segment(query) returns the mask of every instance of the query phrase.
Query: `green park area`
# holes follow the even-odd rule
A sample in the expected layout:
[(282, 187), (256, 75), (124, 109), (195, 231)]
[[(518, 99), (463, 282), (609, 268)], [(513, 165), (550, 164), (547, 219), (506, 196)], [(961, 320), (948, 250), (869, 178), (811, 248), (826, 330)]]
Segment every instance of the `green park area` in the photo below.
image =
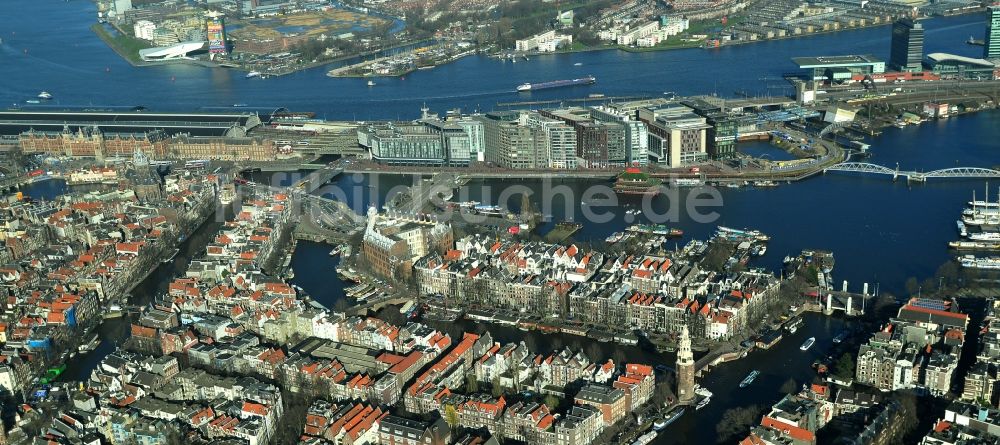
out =
[(91, 29), (107, 44), (120, 55), (132, 63), (137, 64), (142, 61), (139, 55), (140, 50), (152, 47), (148, 42), (122, 33), (109, 31), (103, 24), (98, 23), (91, 26)]

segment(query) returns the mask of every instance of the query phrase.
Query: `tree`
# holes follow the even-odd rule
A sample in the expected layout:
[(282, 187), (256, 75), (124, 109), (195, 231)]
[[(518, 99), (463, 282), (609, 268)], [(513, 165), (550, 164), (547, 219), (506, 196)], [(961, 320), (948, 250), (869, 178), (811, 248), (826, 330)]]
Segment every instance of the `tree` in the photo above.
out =
[(952, 286), (957, 285), (959, 274), (959, 269), (954, 261), (948, 261), (940, 266), (934, 275), (940, 278), (945, 286)]
[(477, 378), (471, 374), (466, 375), (466, 388), (468, 392), (473, 393), (479, 392), (479, 386)]
[(895, 430), (892, 438), (885, 443), (902, 443), (904, 438), (915, 430), (919, 426), (918, 407), (918, 401), (916, 395), (908, 391), (896, 391), (890, 396), (890, 400), (898, 404), (899, 413), (897, 413), (899, 420), (898, 426)]
[(559, 398), (551, 394), (549, 394), (544, 397), (544, 404), (548, 407), (550, 411), (555, 411), (559, 406), (561, 402)]
[(342, 297), (336, 300), (334, 304), (334, 310), (337, 312), (344, 312), (349, 309), (351, 305), (347, 300), (346, 296), (342, 296)]
[(445, 405), (444, 414), (443, 418), (448, 424), (450, 428), (454, 430), (458, 425), (459, 420), (457, 412), (455, 408), (452, 404)]
[(495, 377), (492, 381), (492, 395), (497, 398), (503, 394), (503, 389), (499, 377)]
[(908, 294), (916, 294), (919, 290), (919, 283), (916, 277), (909, 277), (906, 281), (904, 286)]
[(843, 353), (834, 365), (833, 374), (837, 377), (845, 380), (849, 380), (853, 378), (855, 370), (855, 363), (853, 357), (848, 353)]
[(751, 405), (746, 407), (737, 407), (726, 410), (722, 415), (719, 422), (716, 426), (717, 438), (717, 442), (724, 443), (731, 443), (737, 440), (748, 432), (754, 424), (758, 423), (765, 410), (763, 406), (759, 405)]
[(667, 401), (673, 399), (673, 393), (672, 389), (673, 383), (669, 380), (658, 382), (654, 387), (653, 394), (651, 400), (652, 405), (656, 407), (665, 405)]

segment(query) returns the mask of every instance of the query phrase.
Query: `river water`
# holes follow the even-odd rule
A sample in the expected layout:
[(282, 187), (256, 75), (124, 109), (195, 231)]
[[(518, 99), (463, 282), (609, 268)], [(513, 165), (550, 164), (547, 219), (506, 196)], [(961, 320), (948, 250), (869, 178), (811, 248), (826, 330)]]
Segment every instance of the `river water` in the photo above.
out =
[[(367, 87), (364, 79), (326, 78), (327, 66), (269, 79), (245, 79), (243, 72), (179, 64), (149, 67), (132, 67), (92, 34), (89, 27), (96, 19), (96, 8), (90, 0), (4, 0), (5, 14), (0, 15), (0, 105), (23, 104), (44, 89), (55, 96), (51, 106), (146, 106), (153, 110), (188, 110), (246, 104), (251, 108), (272, 109), (283, 106), (294, 110), (315, 111), (320, 118), (357, 120), (415, 118), (423, 104), (438, 112), (453, 108), (490, 111), (499, 102), (585, 97), (590, 93), (602, 93), (608, 96), (680, 94), (715, 94), (732, 97), (738, 92), (753, 95), (790, 93), (780, 75), (795, 70), (790, 57), (869, 53), (888, 59), (890, 28), (880, 27), (707, 50), (698, 48), (655, 52), (600, 51), (532, 57), (529, 61), (505, 62), (483, 56), (472, 56), (447, 65), (394, 78), (379, 79), (376, 87)], [(982, 15), (930, 19), (926, 23), (926, 53), (941, 51), (979, 57), (982, 48), (963, 43), (971, 35), (982, 39), (984, 32)], [(519, 83), (579, 77), (591, 74), (599, 80), (594, 86), (519, 93), (513, 91)]]

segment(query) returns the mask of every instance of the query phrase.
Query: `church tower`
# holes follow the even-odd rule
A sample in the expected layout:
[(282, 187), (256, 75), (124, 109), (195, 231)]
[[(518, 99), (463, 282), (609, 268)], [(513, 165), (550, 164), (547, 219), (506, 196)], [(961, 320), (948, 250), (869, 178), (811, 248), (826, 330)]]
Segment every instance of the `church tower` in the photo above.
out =
[(684, 404), (690, 404), (695, 402), (694, 383), (695, 364), (691, 347), (691, 341), (687, 326), (683, 326), (680, 338), (676, 366), (678, 388), (677, 389), (677, 395), (679, 403)]

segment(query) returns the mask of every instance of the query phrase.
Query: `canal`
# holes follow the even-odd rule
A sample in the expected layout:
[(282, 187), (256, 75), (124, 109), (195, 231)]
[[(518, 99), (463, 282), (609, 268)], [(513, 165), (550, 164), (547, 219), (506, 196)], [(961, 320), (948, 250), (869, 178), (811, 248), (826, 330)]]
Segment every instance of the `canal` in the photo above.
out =
[[(158, 263), (155, 269), (131, 291), (133, 298), (129, 304), (144, 306), (152, 302), (156, 296), (165, 294), (170, 283), (175, 278), (183, 276), (191, 260), (204, 254), (206, 245), (213, 239), (224, 222), (213, 214), (187, 238), (179, 246), (180, 251), (172, 263)], [(66, 371), (60, 378), (61, 380), (76, 381), (85, 381), (104, 358), (125, 341), (130, 334), (130, 326), (133, 319), (127, 316), (107, 319), (97, 328), (101, 341), (97, 348), (87, 353), (81, 353), (69, 360)], [(232, 209), (227, 209), (226, 218), (232, 218)]]

